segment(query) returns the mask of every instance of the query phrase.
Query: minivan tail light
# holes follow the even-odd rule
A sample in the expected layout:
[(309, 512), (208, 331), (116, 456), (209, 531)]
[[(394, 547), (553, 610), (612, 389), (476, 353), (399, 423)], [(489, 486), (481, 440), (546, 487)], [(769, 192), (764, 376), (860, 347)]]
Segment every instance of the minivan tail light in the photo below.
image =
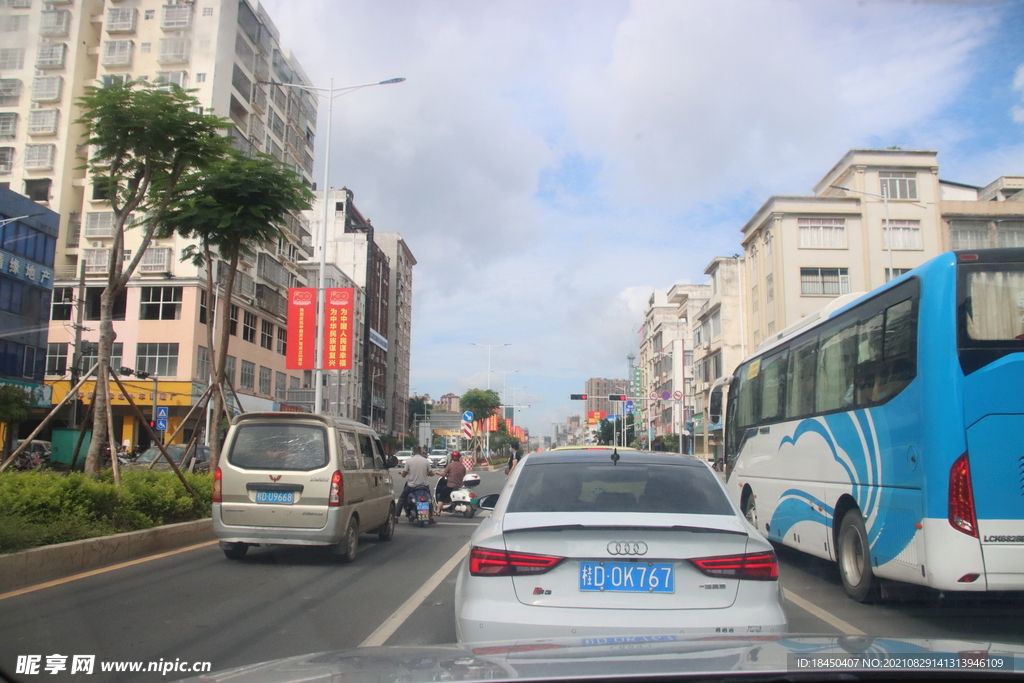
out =
[(969, 536), (978, 538), (977, 522), (975, 506), (973, 495), (968, 454), (964, 453), (954, 463), (950, 471), (949, 484), (948, 520), (953, 528)]
[(344, 486), (343, 477), (341, 471), (335, 471), (331, 479), (329, 498), (329, 507), (338, 507), (342, 504), (344, 496)]
[(506, 576), (543, 574), (549, 571), (566, 559), (562, 557), (473, 547), (469, 558), (470, 574), (476, 576)]
[(217, 503), (222, 503), (222, 471), (220, 467), (217, 467), (215, 471), (212, 492), (212, 502)]
[(778, 580), (778, 564), (776, 556), (773, 552), (740, 555), (700, 558), (690, 560), (700, 571), (709, 576), (721, 578), (729, 578), (751, 580)]

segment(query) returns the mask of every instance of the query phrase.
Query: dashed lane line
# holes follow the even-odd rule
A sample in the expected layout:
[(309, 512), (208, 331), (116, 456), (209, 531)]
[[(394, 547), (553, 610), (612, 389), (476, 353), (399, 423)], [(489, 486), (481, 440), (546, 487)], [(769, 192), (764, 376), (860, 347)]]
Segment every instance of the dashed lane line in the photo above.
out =
[(823, 609), (811, 602), (799, 596), (787, 589), (783, 589), (784, 597), (797, 606), (836, 628), (846, 635), (866, 635), (866, 633), (857, 628), (840, 618)]

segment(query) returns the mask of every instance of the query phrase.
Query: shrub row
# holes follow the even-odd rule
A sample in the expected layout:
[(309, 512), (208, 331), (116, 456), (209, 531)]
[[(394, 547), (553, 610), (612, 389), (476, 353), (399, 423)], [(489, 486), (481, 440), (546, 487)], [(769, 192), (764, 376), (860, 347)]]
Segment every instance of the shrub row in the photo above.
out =
[(33, 547), (125, 532), (209, 517), (211, 508), (212, 478), (209, 474), (185, 474), (187, 479), (203, 503), (199, 509), (173, 472), (136, 471), (121, 473), (121, 487), (114, 486), (111, 470), (107, 470), (96, 480), (82, 473), (34, 472), (0, 472), (0, 553), (8, 553)]

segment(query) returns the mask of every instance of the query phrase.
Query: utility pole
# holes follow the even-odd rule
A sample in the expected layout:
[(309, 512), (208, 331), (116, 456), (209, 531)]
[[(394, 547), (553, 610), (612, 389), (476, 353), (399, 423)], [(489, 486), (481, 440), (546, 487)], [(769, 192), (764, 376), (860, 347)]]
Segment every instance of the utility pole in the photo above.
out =
[[(85, 300), (86, 294), (85, 277), (86, 263), (84, 257), (80, 264), (79, 282), (77, 294), (74, 349), (72, 355), (71, 379), (69, 388), (78, 384), (82, 354), (81, 350)], [(78, 409), (79, 401), (77, 396), (72, 399), (71, 406), (71, 418), (70, 422), (72, 427), (78, 427)]]

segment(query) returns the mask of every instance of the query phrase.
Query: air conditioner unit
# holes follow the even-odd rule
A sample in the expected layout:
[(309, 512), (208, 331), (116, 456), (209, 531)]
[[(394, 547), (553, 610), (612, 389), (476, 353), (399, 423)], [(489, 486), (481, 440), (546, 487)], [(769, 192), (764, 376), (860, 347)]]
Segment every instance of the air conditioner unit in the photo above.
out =
[(104, 244), (100, 241), (93, 241), (91, 244), (92, 248), (103, 248)]

